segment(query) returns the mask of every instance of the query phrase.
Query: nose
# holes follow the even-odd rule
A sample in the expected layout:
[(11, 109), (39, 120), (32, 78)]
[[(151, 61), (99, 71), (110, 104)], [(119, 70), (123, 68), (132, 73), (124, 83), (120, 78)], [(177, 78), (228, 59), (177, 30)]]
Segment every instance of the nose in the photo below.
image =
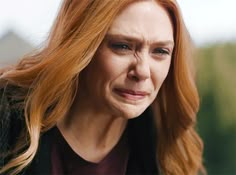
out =
[(150, 64), (148, 58), (148, 56), (144, 56), (143, 54), (142, 58), (140, 55), (139, 58), (136, 58), (136, 62), (132, 65), (128, 73), (128, 78), (135, 81), (143, 81), (149, 78), (150, 78), (151, 71), (150, 70)]

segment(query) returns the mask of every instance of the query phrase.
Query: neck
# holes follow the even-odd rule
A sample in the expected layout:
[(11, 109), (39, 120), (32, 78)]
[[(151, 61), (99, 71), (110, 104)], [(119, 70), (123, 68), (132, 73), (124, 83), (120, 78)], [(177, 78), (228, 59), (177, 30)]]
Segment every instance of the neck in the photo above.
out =
[[(57, 125), (65, 139), (74, 151), (86, 160), (93, 162), (98, 162), (104, 158), (118, 142), (124, 131), (126, 127), (127, 121), (126, 119), (105, 114), (91, 109), (90, 105), (84, 105), (74, 104), (68, 114), (63, 119), (59, 121)], [(85, 106), (89, 106), (90, 108), (86, 108)]]

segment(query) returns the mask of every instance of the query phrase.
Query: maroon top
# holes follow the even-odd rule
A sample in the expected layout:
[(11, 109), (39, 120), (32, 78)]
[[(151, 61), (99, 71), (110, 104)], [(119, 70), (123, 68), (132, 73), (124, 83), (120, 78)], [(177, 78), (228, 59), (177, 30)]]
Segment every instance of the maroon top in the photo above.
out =
[(66, 141), (58, 129), (56, 128), (54, 133), (52, 149), (51, 155), (52, 167), (52, 175), (58, 175), (62, 174), (71, 175), (78, 175), (76, 174), (83, 175), (125, 175), (128, 161), (129, 154), (127, 141), (125, 133), (123, 135), (118, 143), (108, 154), (105, 158), (98, 163), (93, 163), (85, 160), (72, 150), (72, 149)]

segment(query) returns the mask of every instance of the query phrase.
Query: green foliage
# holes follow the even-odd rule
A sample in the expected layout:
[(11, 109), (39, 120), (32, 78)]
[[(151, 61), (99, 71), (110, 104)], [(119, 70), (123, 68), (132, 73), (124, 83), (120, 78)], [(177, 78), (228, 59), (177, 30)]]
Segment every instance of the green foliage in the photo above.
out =
[(236, 175), (236, 99), (236, 43), (227, 43), (225, 44), (218, 44), (198, 49), (196, 60), (198, 66), (197, 69), (197, 82), (199, 90), (201, 103), (200, 110), (198, 116), (199, 121), (198, 126), (200, 134), (203, 139), (205, 147), (204, 150), (204, 158), (206, 167), (209, 175)]

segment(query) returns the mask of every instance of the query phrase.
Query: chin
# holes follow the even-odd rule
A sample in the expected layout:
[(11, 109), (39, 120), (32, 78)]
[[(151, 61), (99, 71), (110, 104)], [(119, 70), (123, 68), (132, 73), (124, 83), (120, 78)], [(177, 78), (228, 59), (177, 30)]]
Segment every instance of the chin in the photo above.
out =
[(147, 107), (138, 108), (138, 106), (136, 106), (132, 107), (134, 106), (127, 108), (122, 108), (121, 110), (117, 110), (119, 111), (119, 116), (121, 116), (123, 118), (127, 119), (131, 119), (135, 118), (139, 116), (145, 111)]
[(150, 106), (151, 102), (150, 100), (146, 100), (135, 102), (126, 102), (122, 100), (116, 98), (116, 95), (115, 98), (107, 98), (106, 103), (107, 108), (112, 115), (113, 113), (113, 116), (121, 117), (125, 119), (131, 119), (135, 118), (139, 116)]

